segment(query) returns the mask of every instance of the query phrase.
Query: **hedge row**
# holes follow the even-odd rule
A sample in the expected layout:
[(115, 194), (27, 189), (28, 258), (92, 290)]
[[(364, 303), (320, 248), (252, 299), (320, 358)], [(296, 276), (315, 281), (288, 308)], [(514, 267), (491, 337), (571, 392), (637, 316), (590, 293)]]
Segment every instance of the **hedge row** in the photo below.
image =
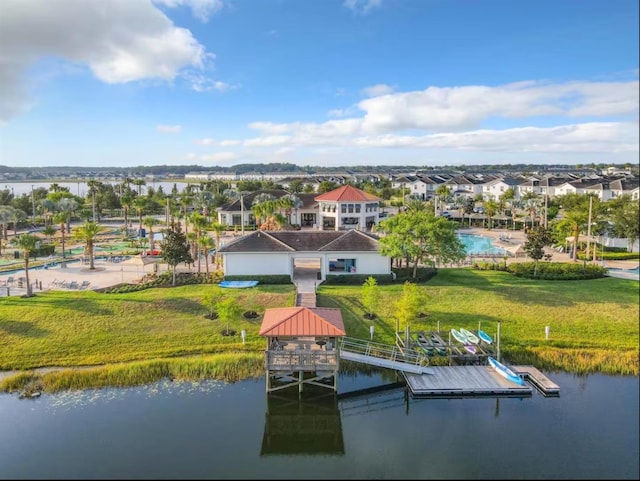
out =
[(534, 277), (535, 262), (525, 262), (523, 263), (513, 263), (508, 266), (508, 271), (513, 274), (519, 277), (534, 279), (555, 280), (580, 280), (600, 278), (604, 277), (607, 271), (605, 268), (595, 265), (587, 265), (572, 263), (558, 263), (538, 262), (536, 273)]
[[(626, 250), (623, 252), (606, 252), (602, 253), (598, 251), (596, 255), (597, 260), (602, 260), (603, 258), (606, 260), (640, 260), (640, 253), (636, 252), (627, 252)], [(591, 253), (588, 259), (587, 258), (585, 253), (579, 251), (577, 254), (578, 259), (582, 260), (590, 260), (594, 257)]]
[[(100, 291), (106, 293), (125, 293), (138, 291), (156, 287), (168, 287), (173, 286), (173, 276), (171, 272), (165, 272), (157, 276), (151, 278), (147, 281), (139, 284), (123, 284), (118, 286), (107, 288)], [(176, 278), (175, 285), (178, 286), (196, 284), (218, 284), (222, 279), (222, 273), (215, 272), (211, 274), (201, 273), (177, 273)]]
[(374, 277), (379, 285), (403, 283), (407, 281), (415, 283), (421, 283), (427, 281), (437, 274), (437, 269), (431, 267), (427, 268), (418, 268), (415, 279), (413, 276), (413, 268), (396, 268), (392, 269), (393, 274), (377, 274), (373, 275), (361, 274), (341, 274), (337, 275), (331, 274), (326, 276), (325, 284), (330, 285), (361, 285), (370, 277)]

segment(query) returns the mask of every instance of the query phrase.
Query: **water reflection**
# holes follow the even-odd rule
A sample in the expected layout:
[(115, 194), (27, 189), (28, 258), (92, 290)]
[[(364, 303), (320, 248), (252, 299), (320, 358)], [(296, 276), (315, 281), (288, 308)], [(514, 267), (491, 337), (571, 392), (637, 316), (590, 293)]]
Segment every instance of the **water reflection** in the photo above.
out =
[(277, 394), (272, 393), (267, 396), (264, 433), (260, 455), (264, 456), (301, 454), (308, 455), (328, 455), (343, 456), (345, 452), (340, 411), (337, 396), (333, 393), (309, 393), (299, 398), (297, 393)]

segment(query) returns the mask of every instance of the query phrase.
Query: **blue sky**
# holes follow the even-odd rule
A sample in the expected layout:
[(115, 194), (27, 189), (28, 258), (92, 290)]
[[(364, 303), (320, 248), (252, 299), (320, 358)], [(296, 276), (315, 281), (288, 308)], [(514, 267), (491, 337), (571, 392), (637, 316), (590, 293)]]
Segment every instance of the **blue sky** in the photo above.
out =
[(311, 166), (487, 164), (520, 163), (637, 163), (639, 149), (638, 0), (482, 0), (1, 0), (0, 5), (0, 166), (96, 166), (179, 165), (228, 166), (240, 163), (289, 162)]

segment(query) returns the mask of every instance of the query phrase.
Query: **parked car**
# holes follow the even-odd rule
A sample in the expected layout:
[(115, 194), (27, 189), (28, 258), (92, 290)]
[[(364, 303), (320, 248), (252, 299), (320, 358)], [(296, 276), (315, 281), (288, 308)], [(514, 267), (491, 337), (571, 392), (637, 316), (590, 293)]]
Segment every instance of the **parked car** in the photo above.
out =
[(475, 207), (473, 210), (474, 213), (483, 214), (485, 213), (485, 209), (482, 207)]

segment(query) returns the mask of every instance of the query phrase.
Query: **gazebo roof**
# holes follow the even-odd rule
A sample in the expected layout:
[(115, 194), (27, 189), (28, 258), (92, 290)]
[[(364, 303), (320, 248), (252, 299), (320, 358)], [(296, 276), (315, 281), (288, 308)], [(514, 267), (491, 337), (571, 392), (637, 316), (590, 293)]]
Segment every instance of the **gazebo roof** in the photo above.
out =
[(296, 307), (289, 307), (285, 308), (276, 308), (266, 309), (259, 334), (266, 337), (285, 336), (344, 336), (346, 335), (340, 309), (336, 308), (318, 308)]

